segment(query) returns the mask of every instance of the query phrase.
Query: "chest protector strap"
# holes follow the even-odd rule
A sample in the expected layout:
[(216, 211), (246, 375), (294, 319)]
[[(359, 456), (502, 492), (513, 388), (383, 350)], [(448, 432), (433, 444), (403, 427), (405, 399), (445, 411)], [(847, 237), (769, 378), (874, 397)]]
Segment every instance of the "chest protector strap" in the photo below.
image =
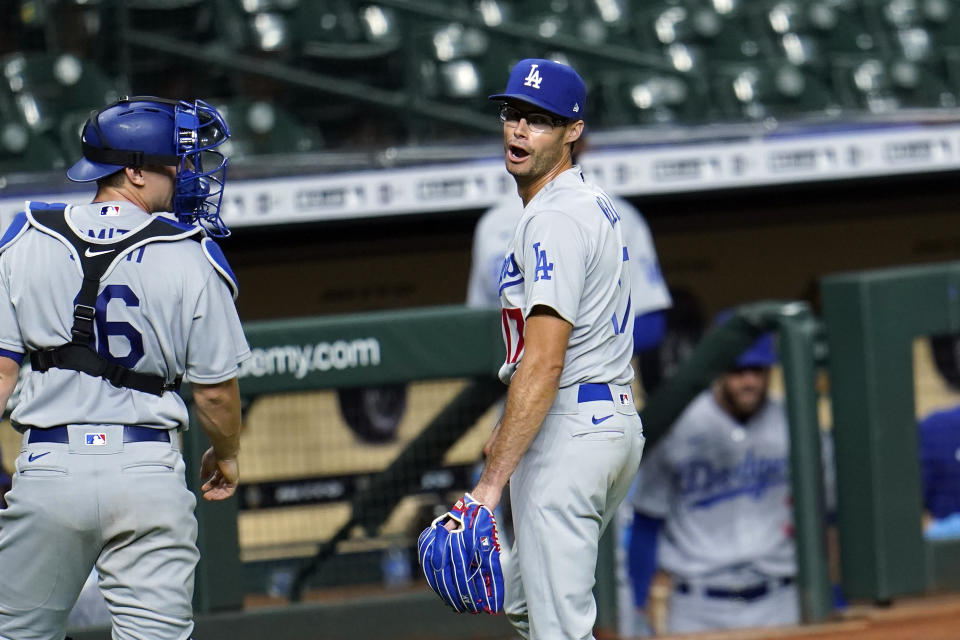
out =
[(191, 231), (161, 218), (154, 218), (150, 223), (112, 243), (94, 243), (77, 234), (66, 221), (63, 208), (42, 210), (33, 210), (28, 213), (32, 223), (42, 231), (52, 235), (71, 247), (74, 259), (79, 261), (83, 276), (80, 290), (75, 300), (71, 342), (29, 353), (33, 371), (44, 372), (52, 368), (73, 370), (104, 379), (117, 387), (128, 388), (159, 396), (168, 391), (180, 391), (182, 375), (170, 381), (159, 375), (140, 373), (110, 361), (100, 355), (91, 347), (96, 310), (95, 306), (101, 280), (108, 271), (131, 250), (152, 241), (177, 240), (200, 232), (199, 228)]

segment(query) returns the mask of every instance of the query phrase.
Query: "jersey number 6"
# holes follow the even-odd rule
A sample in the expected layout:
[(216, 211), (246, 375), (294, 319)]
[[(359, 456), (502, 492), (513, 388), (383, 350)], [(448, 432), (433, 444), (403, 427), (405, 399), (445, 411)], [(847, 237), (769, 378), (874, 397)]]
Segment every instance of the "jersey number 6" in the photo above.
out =
[[(129, 286), (121, 284), (113, 284), (106, 286), (97, 298), (95, 319), (96, 329), (97, 351), (102, 357), (127, 368), (133, 368), (144, 355), (144, 348), (142, 335), (131, 323), (120, 321), (107, 321), (107, 305), (114, 299), (121, 299), (127, 307), (139, 307), (139, 299)], [(127, 340), (129, 347), (128, 353), (123, 356), (117, 356), (110, 352), (110, 340), (112, 336), (122, 337)]]

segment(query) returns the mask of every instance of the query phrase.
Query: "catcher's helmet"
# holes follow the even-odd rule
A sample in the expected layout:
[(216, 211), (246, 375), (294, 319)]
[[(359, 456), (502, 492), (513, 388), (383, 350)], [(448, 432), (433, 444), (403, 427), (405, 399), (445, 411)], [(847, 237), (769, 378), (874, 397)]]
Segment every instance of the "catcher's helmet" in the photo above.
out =
[(213, 150), (229, 138), (229, 129), (218, 111), (199, 99), (192, 103), (147, 96), (125, 97), (101, 110), (92, 112), (82, 131), (83, 157), (67, 171), (67, 177), (74, 182), (88, 182), (98, 180), (130, 166), (139, 167), (150, 164), (177, 167), (173, 212), (182, 222), (200, 225), (213, 236), (223, 237), (231, 233), (219, 216), (227, 162), (222, 153)]

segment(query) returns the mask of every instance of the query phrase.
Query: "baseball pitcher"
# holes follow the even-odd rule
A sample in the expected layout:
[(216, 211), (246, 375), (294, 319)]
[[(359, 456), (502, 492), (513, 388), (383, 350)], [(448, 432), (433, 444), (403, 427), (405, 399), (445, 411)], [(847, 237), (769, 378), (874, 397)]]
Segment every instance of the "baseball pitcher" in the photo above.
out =
[(506, 595), (504, 609), (521, 637), (543, 640), (591, 638), (597, 611), (592, 593), (599, 539), (629, 487), (640, 460), (644, 441), (631, 390), (632, 321), (631, 276), (620, 216), (608, 196), (572, 164), (572, 149), (583, 132), (587, 93), (582, 79), (572, 68), (546, 59), (526, 59), (512, 69), (505, 92), (490, 97), (500, 103), (505, 165), (515, 179), (524, 208), (501, 263), (499, 286), (506, 357), (499, 376), (509, 387), (505, 412), (492, 437), (489, 456), (480, 480), (468, 496), (485, 508), (495, 509), (509, 479), (514, 531), (514, 560), (505, 569)]

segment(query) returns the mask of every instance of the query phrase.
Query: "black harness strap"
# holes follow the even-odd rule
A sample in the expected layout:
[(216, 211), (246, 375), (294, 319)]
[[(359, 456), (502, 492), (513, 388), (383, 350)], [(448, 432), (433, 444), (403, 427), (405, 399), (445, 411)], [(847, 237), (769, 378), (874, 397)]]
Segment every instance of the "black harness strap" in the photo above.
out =
[(43, 372), (51, 368), (69, 369), (105, 379), (116, 387), (129, 388), (159, 396), (168, 391), (179, 391), (182, 380), (181, 375), (169, 382), (162, 376), (140, 373), (105, 359), (89, 346), (94, 331), (95, 305), (101, 279), (112, 264), (135, 246), (158, 238), (183, 235), (184, 230), (160, 218), (154, 218), (148, 225), (111, 243), (94, 243), (76, 234), (66, 221), (63, 208), (31, 211), (34, 221), (40, 226), (54, 232), (73, 247), (75, 257), (79, 259), (83, 277), (81, 287), (75, 302), (71, 341), (65, 344), (29, 353), (33, 370)]

